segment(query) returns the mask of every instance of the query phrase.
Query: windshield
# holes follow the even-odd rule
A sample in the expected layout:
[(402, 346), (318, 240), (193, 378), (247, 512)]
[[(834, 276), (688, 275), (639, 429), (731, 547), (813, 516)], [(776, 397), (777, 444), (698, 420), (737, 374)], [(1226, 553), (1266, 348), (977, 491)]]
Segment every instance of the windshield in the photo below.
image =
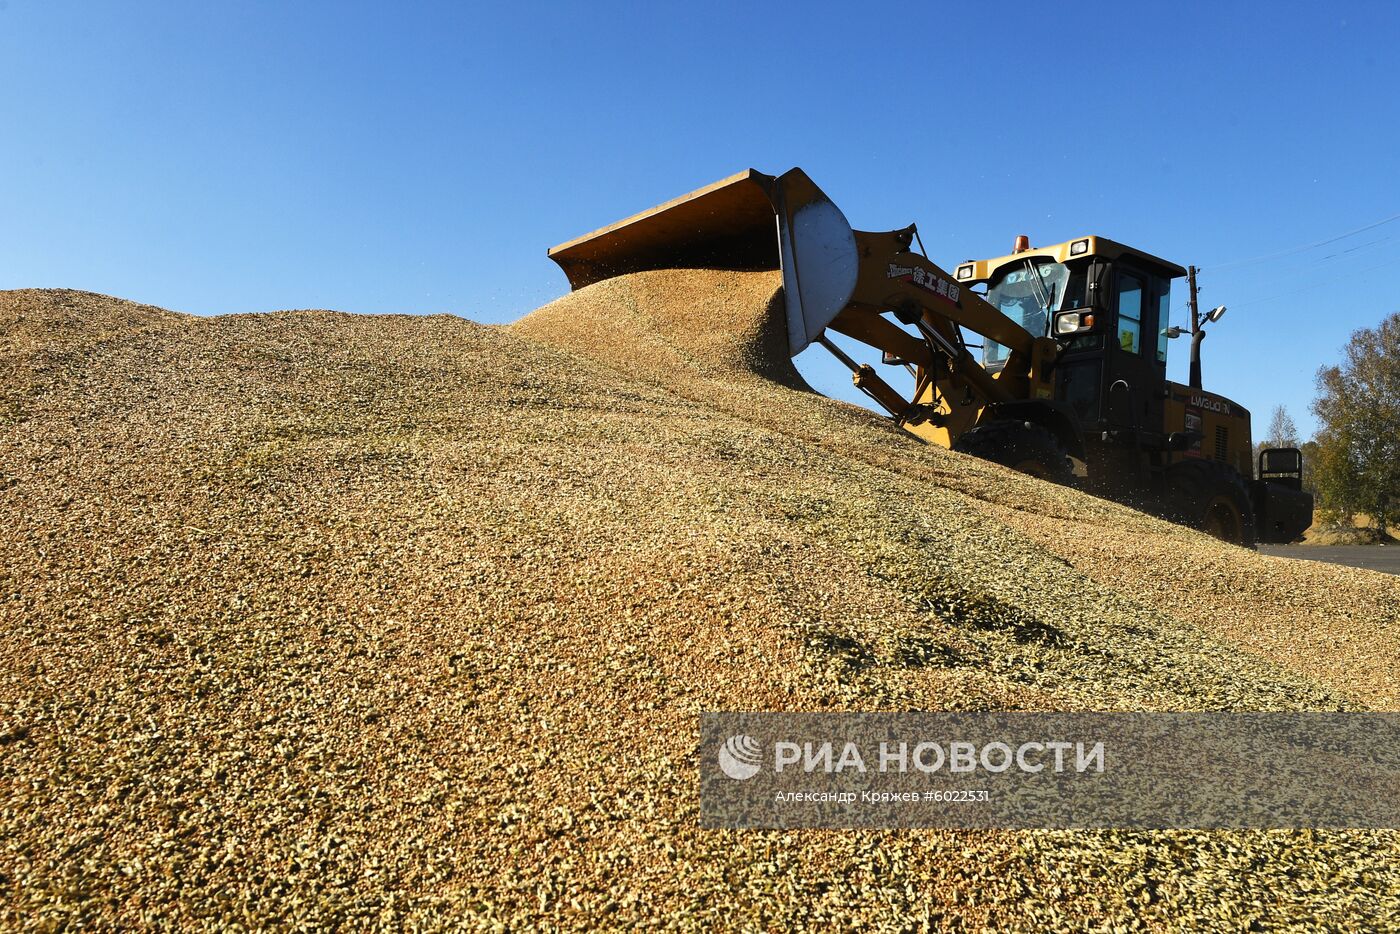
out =
[[(1063, 300), (1070, 270), (1064, 265), (1046, 260), (1038, 262), (1027, 259), (1020, 264), (1006, 268), (993, 279), (986, 296), (987, 301), (1035, 337), (1047, 337), (1050, 317)], [(994, 368), (1004, 364), (1008, 349), (989, 340), (984, 347), (984, 366)]]

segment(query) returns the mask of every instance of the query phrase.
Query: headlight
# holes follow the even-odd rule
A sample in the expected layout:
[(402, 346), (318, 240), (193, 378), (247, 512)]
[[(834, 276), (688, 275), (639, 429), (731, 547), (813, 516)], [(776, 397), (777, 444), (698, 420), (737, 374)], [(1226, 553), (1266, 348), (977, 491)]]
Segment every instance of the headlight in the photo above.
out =
[(1055, 318), (1055, 334), (1060, 335), (1070, 334), (1093, 328), (1094, 315), (1090, 313), (1071, 312), (1062, 314)]
[(956, 271), (956, 278), (959, 280), (963, 280), (971, 278), (974, 273), (974, 268), (973, 264), (966, 264), (959, 267)]
[(1088, 252), (1089, 246), (1089, 240), (1087, 238), (1071, 242), (1070, 251), (1070, 255), (1075, 256), (1082, 255)]

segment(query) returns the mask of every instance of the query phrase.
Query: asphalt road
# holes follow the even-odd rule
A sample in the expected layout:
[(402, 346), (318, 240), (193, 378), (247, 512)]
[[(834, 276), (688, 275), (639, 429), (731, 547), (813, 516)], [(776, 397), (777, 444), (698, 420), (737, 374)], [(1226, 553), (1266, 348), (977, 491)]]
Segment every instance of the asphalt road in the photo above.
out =
[(1345, 565), (1400, 575), (1400, 546), (1389, 545), (1349, 546), (1267, 545), (1260, 545), (1257, 550), (1264, 554), (1304, 560), (1312, 560)]

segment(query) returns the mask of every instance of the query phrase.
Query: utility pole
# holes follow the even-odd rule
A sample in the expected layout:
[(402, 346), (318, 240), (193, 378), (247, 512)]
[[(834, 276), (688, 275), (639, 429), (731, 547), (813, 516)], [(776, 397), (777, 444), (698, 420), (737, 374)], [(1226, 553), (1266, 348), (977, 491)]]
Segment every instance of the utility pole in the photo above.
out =
[(1191, 331), (1193, 335), (1200, 330), (1197, 295), (1198, 291), (1196, 278), (1197, 268), (1193, 265), (1188, 267), (1189, 307), (1191, 319)]
[(1202, 379), (1200, 355), (1200, 346), (1206, 333), (1201, 327), (1198, 308), (1197, 268), (1193, 265), (1188, 267), (1189, 307), (1191, 319), (1191, 331), (1192, 335), (1189, 386), (1194, 389), (1202, 389)]

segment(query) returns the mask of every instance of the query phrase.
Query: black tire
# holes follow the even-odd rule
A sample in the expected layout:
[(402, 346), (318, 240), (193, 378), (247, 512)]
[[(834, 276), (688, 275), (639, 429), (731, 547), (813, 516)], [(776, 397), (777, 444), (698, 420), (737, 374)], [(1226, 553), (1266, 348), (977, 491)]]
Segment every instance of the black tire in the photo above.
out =
[(1253, 507), (1244, 481), (1237, 472), (1218, 462), (1201, 459), (1188, 459), (1168, 467), (1166, 478), (1169, 518), (1222, 540), (1250, 548), (1255, 546)]
[(972, 455), (1056, 483), (1067, 485), (1073, 482), (1073, 470), (1071, 461), (1063, 446), (1052, 431), (1036, 423), (1006, 419), (989, 422), (978, 426), (962, 434), (953, 446), (953, 450)]

